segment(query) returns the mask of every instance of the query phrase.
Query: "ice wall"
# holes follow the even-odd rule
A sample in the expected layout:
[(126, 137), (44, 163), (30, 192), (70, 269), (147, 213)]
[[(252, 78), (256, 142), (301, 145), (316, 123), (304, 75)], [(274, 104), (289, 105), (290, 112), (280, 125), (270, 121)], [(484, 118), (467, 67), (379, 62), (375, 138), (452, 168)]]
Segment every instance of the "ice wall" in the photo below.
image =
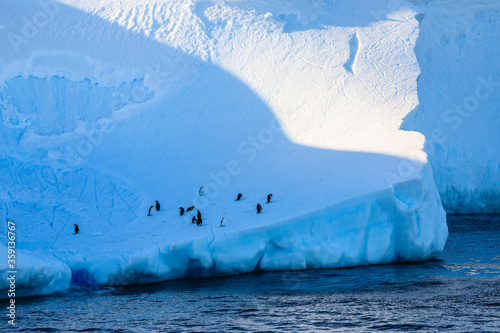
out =
[(415, 50), (422, 73), (418, 80), (418, 94), (420, 105), (406, 120), (404, 128), (418, 131), (426, 135), (426, 150), (429, 154), (435, 178), (445, 210), (450, 213), (500, 213), (500, 60), (498, 56), (500, 52), (500, 5), (498, 1), (429, 1), (418, 6), (425, 15), (420, 26), (421, 31)]

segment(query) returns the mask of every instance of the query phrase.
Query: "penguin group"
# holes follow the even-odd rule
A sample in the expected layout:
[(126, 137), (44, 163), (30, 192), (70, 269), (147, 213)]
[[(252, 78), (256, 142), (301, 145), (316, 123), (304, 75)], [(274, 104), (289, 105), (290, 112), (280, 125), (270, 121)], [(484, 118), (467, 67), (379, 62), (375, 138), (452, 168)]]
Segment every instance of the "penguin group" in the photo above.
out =
[(193, 216), (191, 221), (192, 224), (196, 223), (197, 226), (201, 226), (202, 224), (202, 219), (200, 211), (198, 209), (197, 214), (197, 216)]
[(148, 211), (148, 215), (146, 216), (152, 216), (152, 211), (154, 207), (157, 210), (155, 211), (160, 211), (160, 204), (156, 199), (155, 204), (155, 205), (150, 206), (149, 210)]
[[(203, 222), (201, 213), (198, 209), (196, 216), (192, 216), (191, 223), (192, 224), (196, 223), (197, 226), (202, 226)], [(159, 201), (155, 200), (155, 204), (149, 207), (147, 216), (152, 216), (152, 212), (154, 207), (159, 212), (161, 208)], [(180, 216), (183, 216), (187, 212), (194, 210), (195, 206), (190, 206), (186, 209), (183, 207), (179, 207)], [(262, 213), (262, 206), (258, 202), (256, 208), (258, 214)], [(224, 216), (220, 222), (220, 227), (226, 227), (226, 222)], [(76, 224), (74, 224), (74, 234), (79, 234), (79, 226)], [(243, 197), (242, 193), (238, 193), (235, 201), (241, 201)], [(273, 194), (267, 194), (267, 203), (271, 203), (272, 198)], [(203, 197), (203, 187), (200, 187), (199, 191), (199, 195)]]
[[(191, 220), (191, 224), (195, 224), (195, 222), (197, 226), (202, 226), (203, 222), (201, 213), (198, 209), (196, 216), (193, 216)], [(179, 207), (179, 216), (183, 216), (186, 213), (194, 210), (195, 206), (190, 206), (186, 209), (183, 207)], [(152, 211), (155, 207), (156, 211), (160, 211), (160, 203), (156, 200), (154, 205), (150, 206), (147, 216), (152, 216)], [(256, 210), (259, 215), (263, 209), (260, 203), (257, 203)], [(224, 216), (220, 222), (220, 227), (226, 227), (226, 222)], [(198, 192), (199, 196), (203, 196), (204, 192), (204, 186), (200, 187)], [(267, 204), (271, 203), (272, 198), (273, 194), (267, 194)], [(235, 201), (241, 201), (243, 197), (242, 193), (238, 193)], [(75, 235), (79, 231), (78, 227), (75, 223)]]

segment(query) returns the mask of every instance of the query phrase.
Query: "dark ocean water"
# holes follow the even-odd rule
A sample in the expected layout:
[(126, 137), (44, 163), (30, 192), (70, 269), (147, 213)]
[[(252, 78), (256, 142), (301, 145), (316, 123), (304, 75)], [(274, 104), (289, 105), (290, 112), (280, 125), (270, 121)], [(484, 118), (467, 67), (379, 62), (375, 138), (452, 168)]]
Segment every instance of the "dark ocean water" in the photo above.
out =
[(374, 331), (417, 331), (500, 332), (500, 215), (478, 216), (448, 216), (450, 235), (445, 251), (435, 259), (423, 263), (361, 267), (347, 269), (260, 273), (234, 277), (173, 281), (152, 285), (121, 288), (101, 288), (75, 287), (70, 291), (49, 296), (17, 299), (17, 324), (14, 329), (5, 321), (0, 329), (8, 332), (27, 331), (66, 332), (214, 332), (227, 331), (246, 332), (351, 331), (355, 332)]

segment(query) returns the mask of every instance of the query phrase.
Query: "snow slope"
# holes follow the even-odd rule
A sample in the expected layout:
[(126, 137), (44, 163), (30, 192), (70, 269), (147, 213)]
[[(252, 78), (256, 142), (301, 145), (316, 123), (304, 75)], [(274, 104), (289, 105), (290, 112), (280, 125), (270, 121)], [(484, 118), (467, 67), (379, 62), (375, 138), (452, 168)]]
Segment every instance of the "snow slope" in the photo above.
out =
[(464, 0), (460, 1), (429, 1), (418, 6), (425, 14), (420, 27), (421, 31), (415, 50), (422, 73), (418, 81), (418, 95), (420, 103), (419, 109), (406, 120), (404, 128), (421, 132), (426, 136), (426, 150), (429, 154), (435, 178), (445, 209), (450, 213), (500, 213), (500, 59), (498, 55), (500, 51), (500, 2), (493, 0), (485, 1)]
[[(417, 10), (409, 4), (388, 8), (385, 1), (308, 2), (280, 1), (269, 3), (262, 1), (140, 1), (133, 4), (123, 1), (89, 1), (66, 0), (1, 4), (2, 44), (0, 83), (0, 171), (1, 219), (16, 221), (20, 273), (17, 286), (23, 295), (46, 293), (67, 288), (69, 282), (109, 285), (151, 282), (186, 277), (238, 274), (252, 271), (340, 267), (428, 259), (443, 249), (447, 236), (445, 217), (424, 148), (424, 137), (420, 133), (399, 130), (403, 118), (418, 105), (416, 80), (420, 71), (413, 51), (418, 35)], [(180, 218), (177, 207), (195, 205), (203, 214), (203, 227), (191, 225), (192, 213)], [(158, 199), (163, 209), (147, 218), (147, 209)], [(255, 214), (256, 203), (263, 204), (263, 214)], [(265, 205), (266, 194), (274, 193), (273, 202)], [(72, 234), (75, 222), (81, 227), (78, 235)], [(198, 187), (205, 186), (205, 195), (198, 196)], [(240, 191), (245, 200), (234, 201)], [(223, 216), (227, 227), (218, 227)], [(2, 289), (8, 288), (1, 275)], [(0, 233), (6, 235), (6, 222)], [(34, 23), (31, 31), (24, 25)]]

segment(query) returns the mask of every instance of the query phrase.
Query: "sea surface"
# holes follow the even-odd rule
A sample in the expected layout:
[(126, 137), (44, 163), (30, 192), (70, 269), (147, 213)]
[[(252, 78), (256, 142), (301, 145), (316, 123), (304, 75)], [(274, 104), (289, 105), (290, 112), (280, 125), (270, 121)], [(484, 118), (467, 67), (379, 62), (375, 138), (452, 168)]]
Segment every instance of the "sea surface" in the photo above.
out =
[(342, 269), (260, 273), (222, 278), (179, 280), (144, 286), (113, 288), (74, 287), (69, 291), (48, 296), (17, 299), (17, 325), (13, 328), (4, 321), (0, 329), (7, 332), (29, 331), (52, 332), (218, 332), (226, 331), (245, 332), (291, 332), (348, 331), (357, 332), (380, 331), (465, 332), (500, 332), (500, 215), (448, 216), (449, 238), (444, 252), (432, 260), (420, 263), (372, 266)]

